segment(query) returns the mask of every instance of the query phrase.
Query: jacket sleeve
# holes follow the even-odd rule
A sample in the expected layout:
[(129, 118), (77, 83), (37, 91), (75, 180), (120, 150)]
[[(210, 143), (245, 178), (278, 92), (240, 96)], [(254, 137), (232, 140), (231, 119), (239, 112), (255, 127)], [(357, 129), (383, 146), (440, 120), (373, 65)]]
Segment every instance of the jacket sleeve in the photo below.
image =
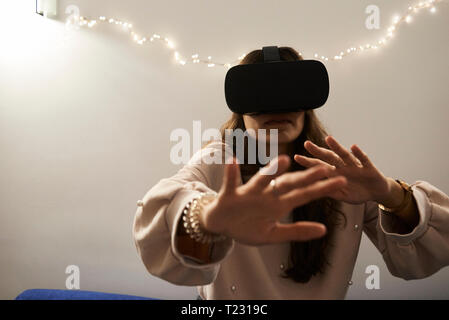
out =
[(401, 234), (396, 227), (398, 222), (394, 215), (387, 215), (380, 210), (375, 201), (368, 201), (365, 206), (364, 227), (365, 233), (381, 253), (391, 274), (406, 280), (423, 278), (428, 277), (449, 264), (449, 197), (439, 189), (425, 181), (417, 181), (411, 185), (419, 212), (420, 222), (410, 233)]
[(224, 169), (224, 164), (207, 164), (203, 161), (205, 157), (219, 151), (218, 144), (213, 144), (197, 152), (188, 163), (177, 172), (174, 176), (162, 179), (148, 191), (142, 200), (143, 205), (138, 207), (134, 217), (133, 230), (133, 238), (139, 255), (149, 273), (177, 285), (195, 286), (208, 284), (214, 281), (219, 270), (220, 264), (231, 252), (235, 242), (231, 239), (215, 243), (212, 250), (212, 262), (207, 264), (199, 264), (181, 255), (178, 251), (175, 244), (175, 237), (179, 220), (183, 209), (188, 202), (202, 192), (218, 192)]

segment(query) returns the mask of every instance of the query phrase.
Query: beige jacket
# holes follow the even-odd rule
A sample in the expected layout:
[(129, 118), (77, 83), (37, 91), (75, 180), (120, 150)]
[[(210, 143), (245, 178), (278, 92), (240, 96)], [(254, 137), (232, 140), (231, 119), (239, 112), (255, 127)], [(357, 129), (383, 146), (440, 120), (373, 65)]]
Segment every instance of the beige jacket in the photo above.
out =
[(280, 276), (288, 261), (289, 243), (255, 247), (240, 244), (231, 239), (214, 246), (213, 263), (200, 265), (180, 255), (174, 243), (177, 226), (184, 206), (200, 192), (218, 192), (222, 183), (224, 165), (203, 163), (204, 157), (221, 150), (220, 142), (212, 144), (196, 153), (189, 162), (172, 177), (163, 179), (148, 191), (142, 200), (144, 206), (139, 206), (135, 215), (133, 230), (135, 244), (143, 262), (149, 273), (177, 285), (196, 286), (202, 299), (344, 299), (350, 283), (363, 231), (367, 235), (381, 253), (391, 274), (407, 280), (427, 277), (445, 266), (449, 265), (449, 197), (437, 188), (425, 181), (417, 181), (411, 185), (419, 209), (420, 223), (410, 234), (399, 234), (395, 232), (391, 218), (382, 213), (375, 202), (369, 201), (363, 204), (355, 205), (343, 203), (341, 209), (347, 217), (346, 227), (340, 227), (335, 233), (334, 246), (328, 258), (331, 264), (324, 274), (313, 277), (307, 284), (301, 284)]

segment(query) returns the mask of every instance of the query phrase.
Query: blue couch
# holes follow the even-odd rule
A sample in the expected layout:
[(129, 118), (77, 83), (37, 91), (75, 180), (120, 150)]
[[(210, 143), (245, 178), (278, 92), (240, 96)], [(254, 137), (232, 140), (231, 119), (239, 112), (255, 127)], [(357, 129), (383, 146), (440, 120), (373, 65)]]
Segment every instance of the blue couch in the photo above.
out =
[(75, 290), (68, 290), (46, 289), (30, 289), (24, 291), (17, 296), (14, 300), (159, 300), (151, 298), (129, 295), (118, 294), (98, 292), (93, 291)]

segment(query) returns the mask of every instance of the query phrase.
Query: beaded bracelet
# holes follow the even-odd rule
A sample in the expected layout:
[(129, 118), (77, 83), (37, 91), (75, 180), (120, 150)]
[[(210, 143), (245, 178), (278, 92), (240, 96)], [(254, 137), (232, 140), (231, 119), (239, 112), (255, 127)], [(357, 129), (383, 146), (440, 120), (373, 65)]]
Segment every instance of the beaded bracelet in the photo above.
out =
[(217, 196), (212, 193), (205, 193), (201, 192), (199, 196), (189, 201), (183, 210), (183, 225), (187, 234), (193, 239), (198, 242), (205, 243), (212, 243), (222, 241), (226, 239), (226, 236), (207, 232), (202, 229), (199, 222), (199, 215), (203, 209), (203, 205), (210, 203)]

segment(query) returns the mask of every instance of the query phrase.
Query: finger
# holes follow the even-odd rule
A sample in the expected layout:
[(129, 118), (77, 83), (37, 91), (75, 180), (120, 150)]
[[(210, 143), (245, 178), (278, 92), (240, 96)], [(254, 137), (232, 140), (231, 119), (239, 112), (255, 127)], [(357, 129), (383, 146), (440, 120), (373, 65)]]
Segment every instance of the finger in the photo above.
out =
[[(286, 155), (280, 155), (272, 160), (268, 165), (264, 167), (258, 172), (247, 182), (246, 187), (249, 190), (256, 192), (262, 191), (270, 182), (270, 181), (283, 173), (287, 170), (290, 165), (290, 158)], [(276, 172), (273, 174), (265, 174), (267, 173), (271, 173)], [(273, 170), (274, 167), (277, 170)]]
[(294, 160), (301, 165), (307, 168), (309, 168), (318, 165), (322, 165), (331, 166), (335, 168), (335, 166), (329, 164), (319, 159), (307, 157), (302, 155), (297, 154), (294, 156)]
[(308, 169), (289, 173), (285, 173), (278, 177), (276, 181), (276, 193), (281, 194), (286, 193), (294, 189), (305, 187), (319, 180), (327, 178), (333, 174), (333, 168), (329, 165), (319, 165)]
[(352, 150), (354, 154), (360, 161), (364, 167), (374, 167), (374, 166), (368, 157), (357, 145), (353, 145), (352, 148)]
[(313, 143), (309, 140), (307, 140), (304, 144), (305, 148), (314, 156), (324, 161), (329, 164), (336, 166), (336, 167), (341, 166), (345, 166), (345, 164), (343, 160), (334, 152), (325, 148), (320, 147)]
[(320, 198), (325, 197), (335, 192), (346, 185), (347, 181), (345, 177), (341, 176), (337, 176), (324, 180), (318, 181), (306, 187), (293, 190), (279, 197), (281, 201), (285, 202), (289, 208), (294, 208), (305, 204)]
[(335, 138), (331, 136), (327, 136), (325, 140), (329, 147), (344, 161), (346, 165), (351, 166), (359, 166), (361, 165), (360, 161), (338, 142)]
[(225, 164), (223, 180), (222, 185), (222, 192), (225, 193), (233, 193), (238, 185), (239, 165), (236, 158), (234, 157), (233, 156), (232, 163), (227, 163)]
[(326, 229), (325, 225), (321, 223), (305, 221), (291, 223), (287, 224), (277, 223), (275, 227), (271, 230), (268, 241), (271, 243), (277, 243), (293, 241), (307, 241), (319, 238), (326, 234)]

